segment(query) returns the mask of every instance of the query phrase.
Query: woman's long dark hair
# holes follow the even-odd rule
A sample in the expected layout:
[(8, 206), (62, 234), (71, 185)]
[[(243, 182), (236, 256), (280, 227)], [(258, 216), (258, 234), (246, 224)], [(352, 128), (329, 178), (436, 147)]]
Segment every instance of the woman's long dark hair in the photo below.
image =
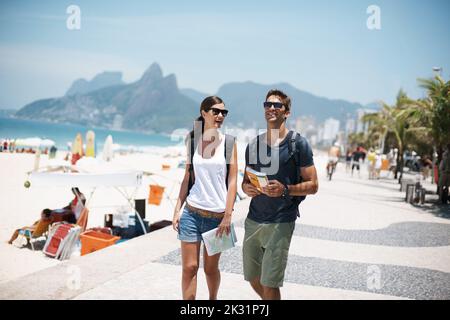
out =
[(204, 130), (205, 122), (201, 112), (202, 111), (208, 112), (213, 105), (224, 103), (222, 99), (216, 96), (210, 96), (205, 98), (202, 102), (200, 106), (200, 116), (195, 120), (193, 129), (189, 134), (190, 141), (194, 138), (198, 140), (201, 136), (199, 134), (196, 138), (194, 132), (200, 131), (200, 124), (201, 126), (201, 134), (203, 134)]

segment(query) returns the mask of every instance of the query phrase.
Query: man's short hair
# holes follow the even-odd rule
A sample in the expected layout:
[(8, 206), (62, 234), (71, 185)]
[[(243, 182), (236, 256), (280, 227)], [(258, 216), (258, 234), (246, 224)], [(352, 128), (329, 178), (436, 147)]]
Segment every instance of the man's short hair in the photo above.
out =
[(266, 97), (266, 101), (271, 96), (275, 96), (279, 97), (282, 103), (285, 107), (287, 111), (290, 111), (291, 105), (291, 98), (282, 91), (277, 89), (272, 89), (267, 93)]

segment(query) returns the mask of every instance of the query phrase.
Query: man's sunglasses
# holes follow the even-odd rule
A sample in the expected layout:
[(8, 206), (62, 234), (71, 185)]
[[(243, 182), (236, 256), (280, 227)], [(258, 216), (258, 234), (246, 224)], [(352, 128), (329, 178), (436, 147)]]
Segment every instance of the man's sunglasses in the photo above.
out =
[(271, 108), (272, 106), (276, 109), (281, 109), (283, 106), (283, 104), (279, 102), (264, 102), (264, 108)]
[(221, 109), (212, 107), (212, 108), (209, 109), (212, 110), (214, 115), (215, 116), (219, 115), (220, 112), (224, 118), (225, 117), (227, 116), (229, 111), (225, 109)]

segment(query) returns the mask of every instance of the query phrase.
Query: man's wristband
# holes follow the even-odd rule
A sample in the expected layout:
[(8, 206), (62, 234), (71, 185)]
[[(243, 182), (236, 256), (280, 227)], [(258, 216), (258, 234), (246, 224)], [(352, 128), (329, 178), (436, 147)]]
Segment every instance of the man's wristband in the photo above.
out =
[(284, 188), (284, 189), (282, 193), (282, 198), (287, 199), (289, 196), (289, 189), (287, 185), (285, 183)]

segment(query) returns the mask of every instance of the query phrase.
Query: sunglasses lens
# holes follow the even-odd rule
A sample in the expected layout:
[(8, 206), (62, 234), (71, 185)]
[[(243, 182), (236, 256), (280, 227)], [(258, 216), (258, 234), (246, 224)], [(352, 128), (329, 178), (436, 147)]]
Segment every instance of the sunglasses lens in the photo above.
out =
[(278, 102), (264, 102), (264, 108), (271, 108), (272, 106), (276, 109), (281, 109), (283, 106), (283, 104)]
[(212, 108), (213, 113), (215, 116), (219, 115), (220, 112), (223, 116), (224, 117), (226, 117), (228, 113), (228, 110), (222, 109)]

